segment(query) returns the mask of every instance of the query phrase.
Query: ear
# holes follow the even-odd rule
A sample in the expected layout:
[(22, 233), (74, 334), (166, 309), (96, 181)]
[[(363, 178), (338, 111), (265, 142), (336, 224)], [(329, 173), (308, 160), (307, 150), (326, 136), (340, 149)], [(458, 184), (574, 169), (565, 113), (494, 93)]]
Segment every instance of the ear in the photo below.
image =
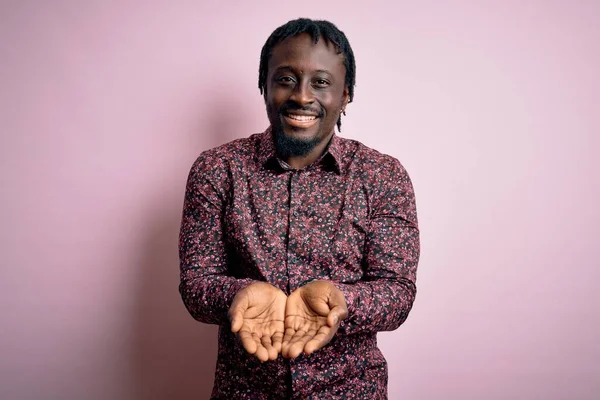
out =
[(342, 103), (342, 110), (345, 110), (346, 107), (349, 102), (349, 89), (347, 85), (344, 89)]

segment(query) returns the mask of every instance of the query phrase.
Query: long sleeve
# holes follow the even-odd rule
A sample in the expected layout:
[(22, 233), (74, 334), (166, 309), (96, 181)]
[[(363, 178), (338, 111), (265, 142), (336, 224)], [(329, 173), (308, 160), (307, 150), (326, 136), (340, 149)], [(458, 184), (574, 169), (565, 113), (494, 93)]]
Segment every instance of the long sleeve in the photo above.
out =
[(350, 334), (367, 331), (372, 332), (395, 330), (405, 321), (412, 307), (416, 293), (416, 273), (420, 250), (419, 234), (413, 186), (407, 173), (397, 160), (389, 158), (377, 175), (377, 181), (374, 185), (372, 207), (363, 260), (364, 276), (358, 283), (336, 283), (345, 296), (350, 316), (341, 323), (340, 330), (341, 334)]
[(232, 301), (238, 291), (252, 283), (252, 279), (238, 279), (228, 274), (227, 257), (224, 235), (223, 219), (228, 193), (228, 172), (225, 163), (218, 157), (207, 151), (199, 157), (192, 167), (187, 182), (179, 241), (180, 271), (180, 284), (179, 289), (184, 303), (191, 315), (196, 319), (205, 323), (224, 325), (228, 323), (227, 312)]

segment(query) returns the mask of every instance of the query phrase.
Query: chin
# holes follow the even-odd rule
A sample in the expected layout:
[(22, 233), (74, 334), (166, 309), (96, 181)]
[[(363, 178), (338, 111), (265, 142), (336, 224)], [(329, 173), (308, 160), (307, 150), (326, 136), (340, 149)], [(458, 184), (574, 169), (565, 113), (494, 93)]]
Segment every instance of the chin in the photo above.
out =
[(289, 128), (284, 128), (280, 126), (274, 129), (275, 141), (277, 148), (281, 156), (302, 156), (307, 154), (318, 145), (321, 139), (318, 131)]
[(319, 137), (319, 131), (314, 129), (306, 130), (308, 129), (292, 128), (283, 128), (282, 131), (283, 135), (290, 139), (295, 140), (307, 142), (313, 141)]

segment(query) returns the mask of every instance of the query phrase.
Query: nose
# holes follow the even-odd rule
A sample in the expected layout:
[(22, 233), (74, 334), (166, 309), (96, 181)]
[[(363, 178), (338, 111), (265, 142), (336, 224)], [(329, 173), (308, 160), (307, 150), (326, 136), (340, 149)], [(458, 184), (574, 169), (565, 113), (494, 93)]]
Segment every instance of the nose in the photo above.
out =
[(290, 99), (298, 104), (298, 105), (303, 106), (311, 104), (314, 100), (312, 91), (310, 86), (310, 82), (305, 80), (301, 80), (295, 87)]

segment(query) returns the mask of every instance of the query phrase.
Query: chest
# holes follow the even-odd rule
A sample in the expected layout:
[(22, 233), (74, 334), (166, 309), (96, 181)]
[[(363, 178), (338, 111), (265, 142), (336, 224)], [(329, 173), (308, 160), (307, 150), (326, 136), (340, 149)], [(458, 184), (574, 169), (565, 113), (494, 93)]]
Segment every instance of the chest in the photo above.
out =
[(290, 171), (282, 173), (264, 172), (244, 175), (236, 178), (225, 215), (225, 233), (230, 252), (244, 271), (243, 275), (251, 275), (254, 271), (264, 276), (272, 274), (274, 269), (301, 271), (307, 279), (321, 278), (334, 279), (348, 273), (359, 273), (365, 241), (369, 226), (370, 202), (369, 188), (359, 176), (343, 175), (327, 171)]

